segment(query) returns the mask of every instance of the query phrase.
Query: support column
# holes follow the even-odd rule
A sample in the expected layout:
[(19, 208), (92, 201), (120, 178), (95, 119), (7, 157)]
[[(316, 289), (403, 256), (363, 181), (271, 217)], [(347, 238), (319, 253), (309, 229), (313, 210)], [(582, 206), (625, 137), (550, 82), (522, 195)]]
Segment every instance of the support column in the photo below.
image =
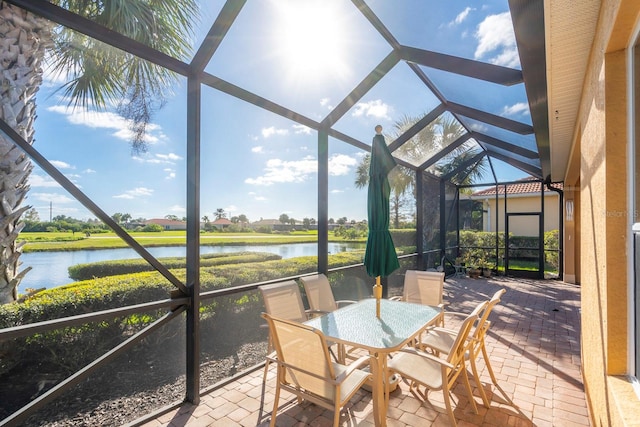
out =
[(187, 287), (191, 301), (186, 317), (186, 401), (198, 405), (200, 398), (200, 373), (199, 369), (200, 353), (200, 329), (199, 318), (200, 296), (200, 277), (199, 273), (200, 245), (199, 221), (200, 215), (200, 127), (201, 105), (201, 85), (199, 79), (191, 77), (188, 79), (187, 108), (187, 162), (186, 175), (187, 179), (186, 188), (187, 216), (186, 245), (186, 271)]
[(318, 238), (317, 247), (318, 253), (317, 257), (318, 267), (318, 272), (326, 274), (328, 270), (328, 175), (328, 135), (327, 130), (323, 129), (318, 132), (318, 195), (317, 199), (318, 203)]

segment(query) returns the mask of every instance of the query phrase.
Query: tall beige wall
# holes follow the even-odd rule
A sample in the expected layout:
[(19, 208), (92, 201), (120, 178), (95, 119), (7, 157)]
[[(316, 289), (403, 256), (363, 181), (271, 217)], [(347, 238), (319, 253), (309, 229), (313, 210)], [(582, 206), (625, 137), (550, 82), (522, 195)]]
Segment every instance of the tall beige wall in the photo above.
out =
[[(484, 201), (485, 207), (488, 211), (484, 215), (484, 230), (496, 231), (496, 213), (498, 216), (498, 231), (505, 231), (505, 219), (504, 196), (499, 197), (496, 210), (496, 201), (495, 196)], [(510, 196), (507, 201), (508, 212), (541, 212), (540, 194), (535, 195), (519, 196)], [(559, 212), (558, 208), (559, 196), (557, 193), (545, 193), (544, 210), (545, 208), (544, 221), (544, 231), (559, 230)], [(537, 222), (537, 218), (528, 216), (521, 218), (516, 218), (510, 222), (510, 233), (517, 236), (535, 236), (538, 229)]]
[(574, 152), (580, 159), (579, 231), (580, 235), (579, 257), (582, 293), (582, 353), (585, 386), (595, 426), (611, 426), (630, 425), (640, 419), (640, 403), (625, 378), (628, 371), (627, 353), (629, 336), (628, 323), (628, 286), (627, 267), (628, 263), (627, 240), (629, 233), (627, 203), (627, 95), (626, 54), (624, 49), (629, 39), (634, 20), (640, 16), (640, 3), (635, 0), (611, 0), (602, 3), (600, 20), (585, 83), (576, 133), (580, 139), (579, 152)]

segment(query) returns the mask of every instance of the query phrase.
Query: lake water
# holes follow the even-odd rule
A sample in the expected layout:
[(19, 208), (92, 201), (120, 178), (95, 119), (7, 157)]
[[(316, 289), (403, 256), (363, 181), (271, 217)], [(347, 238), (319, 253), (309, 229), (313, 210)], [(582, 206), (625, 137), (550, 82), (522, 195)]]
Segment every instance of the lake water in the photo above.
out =
[[(51, 288), (73, 282), (68, 275), (68, 268), (73, 265), (110, 260), (141, 258), (133, 249), (127, 248), (115, 249), (89, 250), (76, 251), (34, 252), (22, 254), (20, 258), (22, 264), (21, 269), (31, 266), (32, 270), (26, 274), (18, 289), (18, 293), (24, 293), (26, 288)], [(317, 255), (317, 243), (299, 243), (297, 244), (272, 245), (206, 246), (200, 246), (200, 254), (237, 252), (248, 251), (274, 253), (286, 258)], [(156, 258), (169, 257), (186, 257), (186, 247), (152, 247), (147, 249)], [(365, 245), (356, 243), (335, 243), (329, 242), (328, 247), (329, 254), (359, 249), (364, 249)]]

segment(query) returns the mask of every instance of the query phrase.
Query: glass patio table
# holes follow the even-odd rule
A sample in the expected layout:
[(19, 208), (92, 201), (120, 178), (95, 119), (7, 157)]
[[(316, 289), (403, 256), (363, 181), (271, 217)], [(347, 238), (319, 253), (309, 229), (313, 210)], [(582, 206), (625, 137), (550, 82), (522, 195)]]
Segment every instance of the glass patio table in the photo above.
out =
[(383, 379), (388, 378), (387, 365), (387, 355), (400, 349), (416, 337), (427, 327), (434, 323), (441, 312), (441, 308), (385, 299), (380, 300), (380, 318), (376, 317), (376, 299), (370, 298), (341, 308), (337, 310), (312, 319), (304, 323), (323, 332), (325, 336), (334, 342), (367, 350), (371, 357), (373, 414), (375, 426), (386, 426), (387, 394), (385, 388), (388, 382)]

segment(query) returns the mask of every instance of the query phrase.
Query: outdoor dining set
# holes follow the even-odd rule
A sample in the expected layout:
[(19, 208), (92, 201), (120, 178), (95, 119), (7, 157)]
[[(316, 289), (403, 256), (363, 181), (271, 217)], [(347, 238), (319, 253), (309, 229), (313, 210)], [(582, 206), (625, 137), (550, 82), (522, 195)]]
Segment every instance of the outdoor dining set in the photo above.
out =
[(333, 426), (339, 426), (341, 411), (361, 387), (372, 392), (373, 421), (376, 426), (385, 426), (390, 393), (404, 382), (415, 397), (426, 403), (428, 391), (441, 391), (451, 424), (456, 425), (451, 396), (455, 382), (461, 378), (474, 411), (478, 413), (469, 378), (473, 378), (484, 406), (489, 408), (491, 403), (481, 384), (476, 362), (481, 356), (495, 387), (499, 388), (485, 346), (485, 337), (491, 324), (490, 314), (506, 290), (501, 288), (489, 299), (482, 301), (469, 313), (447, 311), (444, 299), (444, 272), (406, 270), (402, 296), (387, 298), (374, 297), (356, 301), (336, 301), (328, 279), (323, 273), (300, 277), (310, 308), (305, 310), (298, 282), (291, 280), (259, 287), (266, 308), (263, 316), (269, 326), (269, 348), (265, 366), (263, 385), (267, 380), (268, 370), (274, 363), (277, 367), (274, 404), (270, 424), (275, 427), (282, 389), (297, 396), (298, 402), (307, 401), (333, 411)]

